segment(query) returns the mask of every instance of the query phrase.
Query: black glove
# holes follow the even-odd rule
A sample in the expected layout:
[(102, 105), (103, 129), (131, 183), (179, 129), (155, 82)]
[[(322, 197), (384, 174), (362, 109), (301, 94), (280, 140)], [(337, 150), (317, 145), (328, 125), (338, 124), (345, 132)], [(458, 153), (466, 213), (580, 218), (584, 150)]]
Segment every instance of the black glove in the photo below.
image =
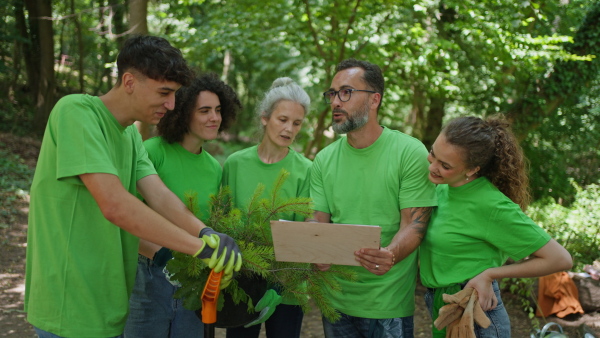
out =
[(154, 255), (153, 258), (153, 262), (155, 266), (161, 267), (161, 268), (166, 266), (167, 262), (173, 257), (170, 249), (166, 248), (167, 247), (163, 247), (157, 251)]

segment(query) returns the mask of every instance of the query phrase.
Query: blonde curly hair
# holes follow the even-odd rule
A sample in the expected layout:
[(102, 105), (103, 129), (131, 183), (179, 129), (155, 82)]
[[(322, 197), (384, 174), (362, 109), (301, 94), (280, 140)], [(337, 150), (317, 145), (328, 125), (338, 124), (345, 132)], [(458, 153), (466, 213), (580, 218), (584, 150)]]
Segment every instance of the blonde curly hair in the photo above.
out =
[(517, 140), (511, 130), (510, 125), (503, 116), (494, 116), (484, 119), (469, 116), (456, 118), (447, 124), (442, 131), (449, 143), (463, 150), (463, 159), (467, 168), (471, 169), (479, 166), (480, 168), (476, 175), (481, 177), (485, 176), (503, 193), (524, 210), (525, 210), (531, 199), (529, 187), (529, 179), (527, 173), (527, 162)]

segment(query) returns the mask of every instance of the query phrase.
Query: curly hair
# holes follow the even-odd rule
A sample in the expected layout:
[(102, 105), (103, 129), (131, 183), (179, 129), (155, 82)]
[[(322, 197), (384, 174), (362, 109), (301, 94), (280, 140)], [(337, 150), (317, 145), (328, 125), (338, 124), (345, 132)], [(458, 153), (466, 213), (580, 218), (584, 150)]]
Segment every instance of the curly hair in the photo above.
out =
[(195, 78), (189, 86), (180, 88), (176, 93), (175, 105), (174, 109), (166, 114), (160, 121), (157, 126), (158, 134), (164, 138), (168, 143), (181, 142), (190, 129), (189, 128), (193, 112), (196, 106), (197, 98), (202, 91), (208, 91), (217, 95), (219, 99), (221, 107), (221, 113), (222, 121), (218, 131), (226, 130), (235, 120), (238, 111), (242, 109), (242, 105), (234, 90), (220, 79), (215, 73), (206, 73)]
[(463, 117), (457, 118), (448, 123), (442, 131), (449, 143), (463, 150), (463, 159), (467, 168), (471, 169), (480, 166), (477, 176), (485, 176), (503, 193), (524, 210), (530, 202), (529, 179), (527, 173), (527, 163), (522, 150), (510, 127), (509, 123), (501, 116), (492, 116), (485, 120), (475, 117)]
[(159, 81), (172, 81), (180, 84), (184, 86), (189, 85), (194, 76), (193, 72), (188, 66), (180, 50), (174, 47), (165, 39), (160, 37), (143, 35), (134, 35), (125, 41), (117, 57), (117, 65), (118, 73), (117, 86), (121, 85), (121, 80), (124, 73), (128, 71), (134, 70), (151, 79)]

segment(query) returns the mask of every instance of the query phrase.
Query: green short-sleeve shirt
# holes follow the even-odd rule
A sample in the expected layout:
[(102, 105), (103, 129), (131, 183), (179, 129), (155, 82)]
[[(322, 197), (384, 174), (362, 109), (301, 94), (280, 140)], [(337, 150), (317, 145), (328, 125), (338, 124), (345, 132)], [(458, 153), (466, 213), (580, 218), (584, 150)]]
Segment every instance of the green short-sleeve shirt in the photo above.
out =
[[(231, 187), (234, 204), (240, 208), (245, 208), (260, 182), (265, 185), (265, 189), (261, 197), (267, 198), (272, 190), (274, 181), (283, 168), (289, 172), (289, 176), (282, 186), (279, 192), (282, 198), (303, 197), (309, 197), (309, 183), (308, 176), (310, 167), (313, 163), (301, 154), (290, 148), (287, 156), (277, 163), (268, 164), (261, 161), (258, 155), (258, 146), (253, 146), (237, 152), (229, 156), (224, 164), (222, 185)], [(294, 221), (302, 221), (305, 219), (295, 214), (285, 214), (278, 216), (283, 219)]]
[(197, 205), (199, 212), (198, 216), (202, 221), (206, 221), (209, 216), (209, 198), (218, 192), (221, 183), (222, 169), (218, 161), (204, 149), (200, 154), (194, 154), (188, 151), (178, 143), (168, 143), (161, 137), (154, 137), (144, 142), (144, 145), (148, 152), (148, 156), (154, 165), (158, 174), (167, 187), (181, 199), (186, 204), (185, 194), (191, 192), (197, 192)]
[(98, 97), (77, 94), (63, 97), (51, 112), (44, 136), (31, 190), (26, 269), (26, 283), (25, 306), (31, 324), (43, 330), (65, 337), (98, 337), (116, 336), (123, 332), (129, 305), (128, 301), (135, 279), (139, 239), (106, 220), (94, 199), (78, 176), (87, 173), (106, 173), (118, 176), (126, 190), (135, 195), (137, 179), (156, 173), (142, 144), (141, 138), (134, 126), (122, 127)]
[[(280, 198), (309, 197), (309, 172), (312, 162), (301, 154), (290, 148), (287, 156), (277, 163), (268, 164), (261, 161), (258, 155), (258, 146), (252, 146), (230, 155), (224, 163), (222, 185), (231, 187), (234, 205), (239, 208), (246, 208), (259, 183), (264, 184), (265, 188), (261, 198), (267, 198), (272, 190), (276, 178), (283, 168), (290, 173), (287, 179), (279, 190)], [(280, 214), (278, 218), (294, 221), (304, 221), (304, 216), (293, 214)], [(290, 305), (298, 305), (297, 301), (290, 297), (284, 297), (282, 303)]]
[[(382, 228), (381, 247), (387, 246), (399, 229), (402, 209), (416, 207), (427, 207), (437, 205), (434, 186), (428, 179), (427, 150), (420, 141), (405, 134), (384, 127), (381, 135), (372, 145), (363, 149), (356, 149), (348, 144), (345, 136), (323, 149), (316, 157), (311, 170), (311, 186), (310, 190), (316, 210), (330, 214), (332, 223), (378, 225)], [(350, 268), (355, 270), (359, 279), (354, 282), (339, 279), (342, 289), (341, 293), (331, 291), (329, 295), (335, 308), (344, 313), (352, 316), (378, 319), (411, 316), (414, 312), (414, 293), (416, 285), (417, 263), (417, 256), (415, 251), (382, 276), (374, 275), (361, 266)]]
[(509, 256), (515, 260), (519, 260), (538, 250), (550, 240), (550, 236), (521, 211), (519, 206), (513, 202), (501, 192), (484, 176), (467, 184), (457, 187), (450, 187), (445, 184), (437, 186), (438, 207), (432, 214), (427, 233), (420, 247), (420, 274), (423, 285), (432, 288), (444, 287), (463, 282), (477, 275), (486, 269), (503, 265)]

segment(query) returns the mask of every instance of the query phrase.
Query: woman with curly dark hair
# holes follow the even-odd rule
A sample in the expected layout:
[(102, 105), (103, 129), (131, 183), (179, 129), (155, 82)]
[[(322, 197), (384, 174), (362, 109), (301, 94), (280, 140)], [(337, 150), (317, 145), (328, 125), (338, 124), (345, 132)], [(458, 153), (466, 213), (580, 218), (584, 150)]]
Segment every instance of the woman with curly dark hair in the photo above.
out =
[[(170, 190), (183, 200), (186, 194), (197, 194), (199, 217), (202, 221), (206, 221), (209, 215), (209, 196), (218, 192), (222, 177), (222, 168), (218, 161), (203, 148), (204, 143), (215, 139), (220, 131), (224, 130), (231, 125), (242, 106), (235, 92), (215, 74), (211, 73), (196, 77), (189, 86), (181, 88), (176, 94), (175, 108), (164, 116), (156, 127), (159, 135), (144, 142), (148, 155), (161, 179)], [(172, 285), (165, 274), (164, 268), (171, 256), (170, 250), (145, 241), (140, 241), (138, 268), (136, 280), (130, 302), (130, 313), (125, 329), (125, 336), (130, 337), (178, 337), (203, 337), (202, 323), (193, 311), (183, 308), (181, 299), (172, 298), (178, 286)]]
[[(441, 307), (445, 305), (441, 295), (455, 293), (464, 288), (473, 288), (478, 293), (479, 303), (492, 323), (485, 329), (475, 324), (476, 337), (511, 337), (510, 322), (500, 296), (497, 280), (504, 278), (520, 278), (537, 277), (572, 268), (572, 260), (570, 254), (524, 213), (530, 199), (525, 157), (506, 120), (501, 117), (490, 117), (485, 120), (475, 117), (461, 117), (451, 121), (442, 131), (432, 146), (428, 159), (430, 163), (429, 180), (437, 185), (438, 208), (432, 214), (426, 236), (420, 246), (420, 271), (422, 284), (429, 288), (425, 298), (435, 320)], [(509, 257), (516, 261), (529, 258), (515, 264), (503, 265)], [(434, 337), (446, 337), (445, 332), (434, 329)]]

